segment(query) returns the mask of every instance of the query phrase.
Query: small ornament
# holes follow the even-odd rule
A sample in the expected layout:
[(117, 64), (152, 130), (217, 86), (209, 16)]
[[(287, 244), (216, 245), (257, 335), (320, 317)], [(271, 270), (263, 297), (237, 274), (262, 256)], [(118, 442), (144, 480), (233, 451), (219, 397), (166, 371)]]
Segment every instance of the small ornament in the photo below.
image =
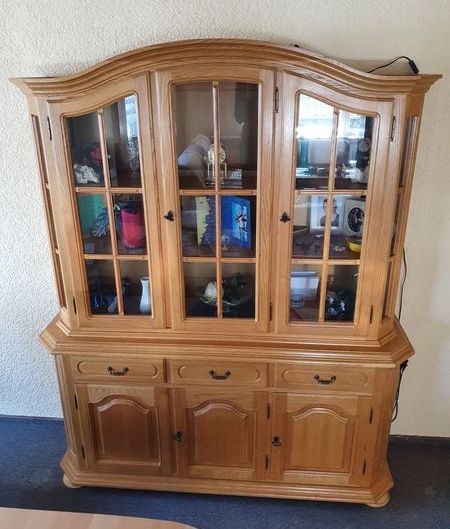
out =
[(86, 165), (74, 164), (73, 167), (75, 175), (76, 180), (78, 184), (86, 184), (90, 182), (96, 183), (100, 183), (100, 177), (93, 168)]

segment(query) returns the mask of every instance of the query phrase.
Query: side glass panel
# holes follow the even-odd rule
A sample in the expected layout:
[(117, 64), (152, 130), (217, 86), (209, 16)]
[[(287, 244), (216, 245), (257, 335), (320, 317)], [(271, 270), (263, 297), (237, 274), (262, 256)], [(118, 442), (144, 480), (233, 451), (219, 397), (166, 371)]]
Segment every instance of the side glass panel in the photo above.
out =
[(214, 179), (211, 147), (214, 142), (213, 103), (212, 83), (192, 83), (175, 85), (172, 90), (172, 98), (176, 144), (176, 156), (178, 168), (179, 189), (198, 189), (214, 187)]
[(86, 260), (86, 271), (89, 293), (89, 300), (92, 315), (103, 314), (110, 315), (118, 313), (118, 303), (115, 280), (114, 268), (112, 260)]
[(391, 285), (392, 267), (393, 266), (392, 262), (389, 264), (385, 290), (383, 306), (383, 317), (390, 316), (387, 314), (388, 308), (389, 297)]
[(84, 194), (78, 193), (77, 198), (79, 219), (83, 244), (84, 253), (89, 254), (112, 254), (110, 227), (106, 198), (104, 194)]
[(226, 157), (222, 163), (221, 188), (256, 189), (257, 177), (258, 135), (258, 85), (250, 83), (221, 82), (219, 86), (220, 91), (219, 104), (220, 132), (221, 146)]
[(331, 159), (331, 149), (334, 107), (306, 95), (300, 94), (298, 108), (298, 118), (296, 130), (296, 168), (295, 175), (296, 189), (324, 189), (328, 188), (329, 175)]
[(337, 138), (336, 166), (335, 173), (335, 181), (334, 185), (335, 189), (367, 189), (370, 167), (371, 158), (372, 138), (374, 121), (372, 117), (356, 114), (341, 110), (339, 113), (339, 122)]
[(402, 194), (398, 193), (397, 197), (395, 214), (394, 221), (392, 228), (391, 242), (390, 255), (395, 255), (397, 252), (397, 238), (399, 225), (400, 215), (402, 208)]
[[(85, 259), (85, 274), (91, 315), (138, 315), (152, 317), (154, 312), (151, 296), (151, 272), (149, 268), (149, 251), (146, 232), (144, 198), (140, 170), (140, 144), (137, 115), (137, 95), (130, 95), (92, 113), (66, 119), (73, 172), (73, 186), (77, 208), (82, 247)], [(104, 169), (102, 153), (106, 156), (108, 166)]]
[[(187, 318), (197, 317), (254, 319), (256, 315), (256, 280), (258, 191), (259, 85), (255, 83), (242, 83), (214, 80), (207, 83), (203, 82), (172, 86), (173, 127), (176, 139), (176, 159), (178, 174), (182, 254), (184, 270), (185, 314)], [(214, 124), (214, 108), (218, 122)]]
[(102, 158), (98, 112), (67, 118), (68, 131), (70, 140), (71, 163), (74, 185), (79, 187), (94, 186), (104, 186), (104, 172)]
[(417, 116), (409, 116), (407, 119), (403, 145), (402, 152), (402, 157), (400, 169), (400, 176), (399, 185), (404, 186), (406, 182), (407, 175), (408, 169), (408, 163), (410, 159), (411, 150), (412, 146), (412, 138), (415, 127), (417, 120)]
[(141, 187), (139, 144), (137, 114), (137, 99), (135, 95), (131, 95), (109, 106), (104, 109), (104, 124), (111, 186), (116, 187)]
[(325, 321), (352, 321), (354, 317), (354, 313), (359, 272), (359, 267), (350, 265), (329, 265), (328, 269), (326, 297), (325, 302)]
[(322, 265), (293, 265), (291, 269), (290, 284), (290, 297), (289, 304), (290, 308), (289, 319), (292, 321), (317, 321), (319, 318), (320, 294), (320, 282), (322, 274)]
[(347, 195), (334, 195), (333, 198), (329, 255), (329, 259), (359, 259), (362, 247), (365, 215), (365, 196)]

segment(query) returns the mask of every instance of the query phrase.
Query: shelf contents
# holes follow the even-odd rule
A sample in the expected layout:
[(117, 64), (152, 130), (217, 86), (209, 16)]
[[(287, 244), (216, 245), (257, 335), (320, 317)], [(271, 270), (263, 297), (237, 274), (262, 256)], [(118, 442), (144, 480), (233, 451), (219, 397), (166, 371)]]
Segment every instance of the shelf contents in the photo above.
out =
[(300, 320), (305, 321), (317, 321), (319, 315), (320, 293), (320, 282), (322, 267), (314, 265), (293, 265), (291, 270), (290, 283), (290, 321)]
[(148, 275), (148, 265), (146, 260), (120, 260), (120, 271), (122, 286), (122, 293), (124, 314), (151, 314), (152, 310), (151, 302), (150, 283), (150, 279)]
[(118, 254), (146, 254), (146, 241), (144, 215), (142, 195), (138, 194), (118, 194), (113, 196), (115, 223), (118, 248)]
[(255, 265), (250, 263), (224, 263), (222, 266), (222, 312), (224, 318), (255, 318)]
[(105, 195), (101, 194), (77, 194), (77, 198), (78, 212), (84, 253), (89, 254), (109, 254), (112, 252), (111, 247), (111, 242), (109, 218)]
[(252, 196), (239, 197), (239, 196), (221, 196), (221, 251), (223, 257), (255, 257), (256, 227), (256, 197)]
[(118, 313), (118, 305), (114, 275), (113, 260), (86, 260), (85, 265), (88, 285), (91, 314), (102, 314), (109, 315)]
[(327, 284), (327, 289), (325, 303), (325, 321), (353, 321), (359, 272), (359, 267), (351, 265), (329, 265), (328, 269)]
[(183, 256), (216, 256), (216, 229), (215, 225), (216, 219), (215, 196), (187, 196), (180, 196), (180, 204)]

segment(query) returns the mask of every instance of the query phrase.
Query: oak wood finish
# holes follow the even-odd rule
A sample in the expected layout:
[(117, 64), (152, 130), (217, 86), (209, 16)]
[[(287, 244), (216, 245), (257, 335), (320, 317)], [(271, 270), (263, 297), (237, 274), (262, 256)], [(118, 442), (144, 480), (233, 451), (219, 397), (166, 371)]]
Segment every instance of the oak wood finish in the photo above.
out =
[[(26, 95), (33, 126), (61, 311), (40, 335), (42, 341), (55, 357), (69, 447), (61, 463), (68, 488), (86, 485), (357, 502), (380, 508), (388, 502), (392, 481), (386, 460), (391, 415), (398, 383), (400, 366), (414, 351), (395, 316), (395, 305), (424, 94), (440, 75), (384, 76), (364, 73), (324, 57), (289, 46), (253, 41), (219, 39), (168, 43), (126, 53), (69, 77), (12, 79)], [(299, 94), (305, 94), (334, 107), (330, 174), (335, 174), (339, 110), (366, 115), (374, 120), (370, 170), (367, 190), (335, 190), (333, 177), (326, 190), (301, 190), (306, 197), (315, 194), (365, 196), (366, 203), (363, 253), (346, 260), (329, 258), (330, 232), (325, 232), (323, 259), (292, 259), (292, 222), (279, 222), (283, 211), (292, 219), (295, 190), (296, 124)], [(179, 189), (174, 123), (173, 86), (180, 83), (209, 82), (212, 90), (215, 174), (219, 174), (219, 143), (221, 131), (220, 85), (225, 80), (258, 85), (257, 183), (254, 189), (229, 190), (215, 183), (214, 189)], [(221, 197), (237, 194), (257, 200), (255, 256), (224, 258), (218, 243), (213, 255), (201, 258), (181, 255), (180, 197), (215, 196), (216, 213), (220, 217)], [(220, 306), (217, 318), (185, 317), (183, 266), (201, 263), (214, 266), (220, 279), (225, 262), (255, 266), (255, 318), (225, 318)], [(112, 188), (103, 108), (133, 93), (137, 97), (141, 185)], [(87, 187), (73, 183), (67, 118), (96, 112), (106, 184)], [(144, 203), (147, 249), (145, 255), (120, 255), (115, 237), (113, 193), (141, 195)], [(85, 254), (77, 212), (76, 195), (105, 194), (112, 235), (112, 253)], [(323, 266), (318, 321), (289, 321), (290, 266), (313, 263)], [(328, 267), (337, 264), (360, 266), (354, 322), (324, 321)], [(134, 260), (148, 264), (151, 281), (152, 316), (125, 315), (119, 267)], [(118, 315), (91, 315), (85, 264), (89, 260), (96, 263), (110, 260), (117, 289)], [(395, 248), (391, 256), (391, 237), (398, 194), (402, 197)], [(404, 182), (399, 182), (409, 116), (415, 119), (404, 163)], [(328, 200), (326, 223), (331, 226), (332, 206)], [(163, 217), (171, 209), (174, 223)], [(222, 236), (216, 223), (216, 241)]]

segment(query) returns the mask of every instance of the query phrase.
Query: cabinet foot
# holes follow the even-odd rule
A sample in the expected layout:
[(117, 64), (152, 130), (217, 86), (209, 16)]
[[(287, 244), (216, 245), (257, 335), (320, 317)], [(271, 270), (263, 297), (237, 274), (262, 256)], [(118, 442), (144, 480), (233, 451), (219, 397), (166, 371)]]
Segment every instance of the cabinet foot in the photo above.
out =
[(81, 488), (83, 486), (75, 484), (72, 482), (71, 481), (66, 474), (63, 474), (63, 482), (66, 487), (73, 489)]
[(387, 492), (382, 496), (381, 496), (377, 502), (373, 503), (367, 503), (368, 506), (374, 508), (381, 508), (387, 505), (390, 499), (390, 495), (389, 492)]

